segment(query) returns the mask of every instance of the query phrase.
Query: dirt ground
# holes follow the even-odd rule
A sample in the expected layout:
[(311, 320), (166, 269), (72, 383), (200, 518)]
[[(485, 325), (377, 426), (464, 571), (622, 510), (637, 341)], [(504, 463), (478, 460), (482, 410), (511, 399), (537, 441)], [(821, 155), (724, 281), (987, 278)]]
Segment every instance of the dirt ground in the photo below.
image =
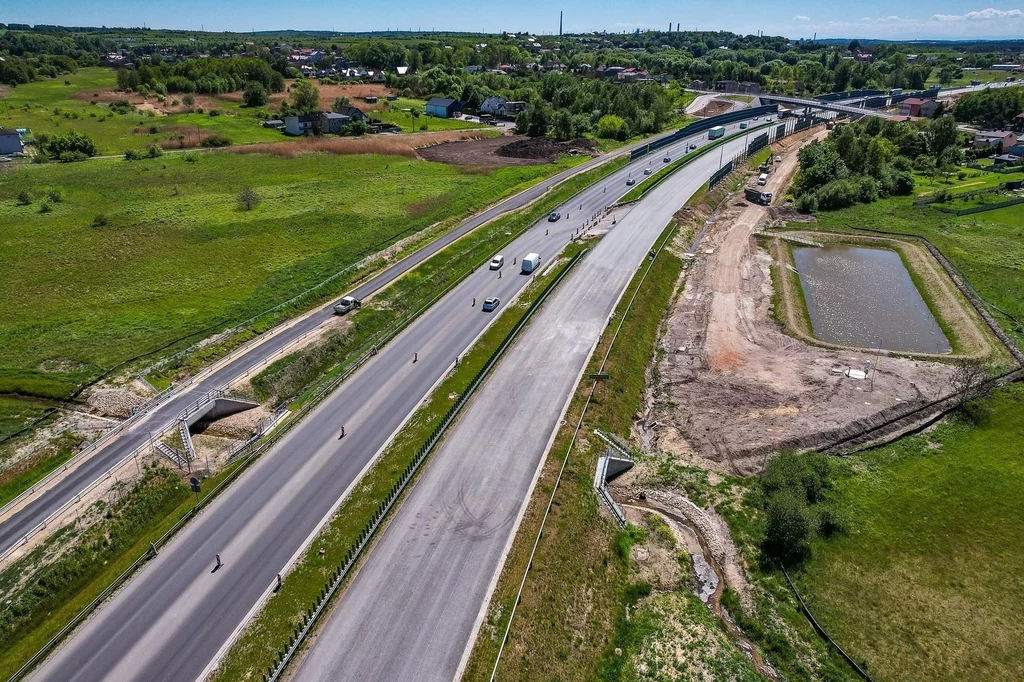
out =
[[(885, 357), (879, 360), (870, 353), (818, 348), (787, 336), (772, 318), (771, 256), (755, 244), (752, 234), (766, 220), (767, 208), (746, 203), (740, 195), (734, 195), (712, 224), (689, 270), (684, 290), (669, 315), (660, 343), (661, 353), (647, 426), (654, 447), (692, 460), (694, 453), (721, 470), (744, 475), (760, 471), (765, 454), (783, 447), (812, 447), (822, 444), (822, 439), (871, 419), (892, 407), (932, 400), (947, 393), (952, 368), (935, 363)], [(797, 168), (796, 148), (825, 132), (819, 130), (776, 150), (784, 157), (770, 177), (767, 189), (780, 196)], [(862, 368), (868, 359), (877, 367), (873, 381), (846, 378), (842, 370)]]
[(541, 164), (553, 161), (561, 154), (590, 154), (594, 143), (588, 140), (561, 142), (548, 138), (531, 138), (523, 136), (503, 136), (501, 137), (447, 143), (419, 149), (419, 155), (426, 160), (464, 166), (483, 167)]
[(706, 106), (694, 113), (695, 116), (705, 118), (719, 115), (730, 111), (737, 103), (733, 101), (721, 99), (713, 99)]

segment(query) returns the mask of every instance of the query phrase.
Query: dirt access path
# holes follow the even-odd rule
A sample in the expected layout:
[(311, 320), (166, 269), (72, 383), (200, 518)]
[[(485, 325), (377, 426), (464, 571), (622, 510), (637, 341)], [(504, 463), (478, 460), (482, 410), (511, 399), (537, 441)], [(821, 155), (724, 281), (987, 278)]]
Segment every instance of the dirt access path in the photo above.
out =
[[(883, 357), (880, 362), (868, 352), (822, 349), (787, 336), (771, 316), (772, 295), (771, 256), (755, 244), (752, 234), (767, 218), (767, 208), (747, 203), (739, 195), (716, 217), (690, 269), (684, 290), (669, 316), (660, 344), (663, 353), (648, 420), (648, 435), (657, 448), (691, 460), (695, 454), (718, 469), (743, 476), (761, 470), (766, 454), (784, 447), (803, 448), (818, 446), (875, 419), (891, 408), (936, 399), (945, 393), (952, 369), (936, 363)], [(769, 178), (766, 189), (781, 197), (797, 167), (797, 148), (826, 133), (818, 129), (775, 149), (783, 158)], [(848, 378), (842, 372), (848, 368), (862, 368), (869, 358), (877, 368), (873, 382)]]

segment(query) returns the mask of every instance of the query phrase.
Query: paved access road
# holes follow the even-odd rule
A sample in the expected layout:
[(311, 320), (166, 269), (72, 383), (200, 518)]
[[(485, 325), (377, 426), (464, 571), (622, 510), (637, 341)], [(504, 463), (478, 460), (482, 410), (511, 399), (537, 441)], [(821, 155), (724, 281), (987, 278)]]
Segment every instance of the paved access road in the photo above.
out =
[[(463, 417), (432, 459), (418, 482), (339, 601), (295, 676), (301, 682), (388, 680), (450, 681), (460, 673), (464, 655), (468, 650), (544, 456), (575, 385), (622, 291), (674, 213), (718, 167), (719, 154), (709, 153), (661, 184), (631, 210), (561, 284), (470, 404)], [(741, 151), (743, 139), (728, 146), (726, 157)]]
[[(696, 138), (679, 142), (649, 158), (644, 157), (600, 180), (560, 209), (571, 216), (554, 223), (540, 222), (505, 249), (506, 265), (501, 278), (487, 269), (477, 270), (377, 354), (270, 450), (263, 455), (67, 641), (31, 678), (64, 682), (92, 680), (188, 681), (198, 678), (247, 619), (281, 571), (285, 569), (413, 410), (494, 318), (479, 309), (483, 297), (495, 295), (507, 303), (528, 281), (510, 261), (533, 251), (549, 257), (561, 248), (586, 217), (605, 207), (626, 190), (627, 176), (638, 177), (648, 163), (661, 164), (663, 155), (677, 156)], [(694, 166), (692, 183), (705, 181), (720, 155), (711, 153)], [(214, 554), (220, 553), (225, 566), (213, 573)], [(338, 438), (342, 424), (347, 428), (345, 439)]]
[[(50, 488), (42, 492), (0, 522), (0, 553), (15, 545), (28, 533), (114, 465), (147, 441), (152, 433), (158, 433), (175, 422), (177, 416), (187, 407), (208, 392), (225, 387), (309, 331), (323, 325), (333, 314), (332, 303), (299, 320), (263, 343), (248, 350), (160, 404), (130, 427), (114, 441), (92, 455)], [(594, 166), (609, 159), (605, 156), (593, 159), (556, 175), (499, 203), (468, 220), (455, 229), (411, 254), (359, 286), (349, 294), (363, 299), (376, 292), (464, 235), (505, 212), (525, 206), (571, 175)]]

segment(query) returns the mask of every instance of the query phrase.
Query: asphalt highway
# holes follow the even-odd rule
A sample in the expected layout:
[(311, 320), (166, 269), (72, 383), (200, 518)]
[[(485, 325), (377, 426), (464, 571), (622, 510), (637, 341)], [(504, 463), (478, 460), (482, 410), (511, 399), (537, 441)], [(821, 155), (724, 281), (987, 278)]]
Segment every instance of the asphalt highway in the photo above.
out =
[[(228, 385), (251, 369), (256, 367), (307, 332), (324, 324), (333, 314), (333, 301), (294, 323), (260, 344), (251, 348), (157, 406), (131, 426), (115, 440), (89, 457), (48, 489), (44, 490), (0, 520), (0, 553), (18, 543), (23, 537), (114, 465), (147, 441), (152, 433), (158, 433), (175, 422), (177, 415), (206, 393)], [(462, 223), (455, 229), (411, 254), (360, 285), (349, 294), (361, 299), (373, 294), (466, 234), (503, 213), (525, 206), (571, 175), (599, 164), (609, 157), (598, 157), (554, 176), (499, 203)]]
[[(386, 680), (449, 681), (457, 676), (505, 552), (510, 543), (541, 464), (578, 379), (622, 292), (673, 215), (718, 167), (719, 154), (707, 154), (654, 189), (610, 231), (555, 292), (511, 351), (505, 356), (437, 453), (334, 609), (295, 677), (301, 682)], [(741, 139), (725, 151), (728, 157), (742, 149)]]
[[(487, 269), (477, 270), (394, 339), (245, 472), (50, 657), (30, 678), (63, 682), (94, 680), (184, 681), (197, 679), (222, 651), (267, 592), (277, 573), (284, 571), (414, 409), (495, 317), (481, 311), (479, 304), (486, 296), (499, 296), (506, 305), (528, 282), (509, 261), (534, 251), (550, 259), (587, 217), (601, 210), (626, 191), (626, 177), (641, 177), (643, 166), (660, 163), (666, 154), (675, 158), (700, 137), (685, 140), (624, 167), (584, 190), (559, 210), (570, 216), (554, 223), (541, 221), (505, 249), (506, 264), (501, 278)], [(697, 186), (705, 181), (720, 157), (712, 152), (683, 173)], [(214, 554), (220, 553), (225, 566), (213, 572)], [(344, 439), (338, 439), (342, 425), (347, 430)], [(660, 231), (664, 222), (649, 229)]]

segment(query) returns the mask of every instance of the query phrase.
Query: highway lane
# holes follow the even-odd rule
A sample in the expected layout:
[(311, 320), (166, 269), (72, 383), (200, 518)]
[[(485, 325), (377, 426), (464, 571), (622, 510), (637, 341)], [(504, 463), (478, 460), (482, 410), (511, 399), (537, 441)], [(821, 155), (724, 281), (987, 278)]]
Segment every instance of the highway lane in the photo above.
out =
[[(201, 673), (265, 594), (278, 572), (286, 567), (423, 398), (494, 318), (480, 311), (479, 301), (494, 294), (507, 303), (526, 283), (527, 277), (516, 275), (518, 267), (507, 264), (502, 278), (485, 268), (474, 273), (394, 339), (261, 458), (170, 543), (31, 677), (37, 680), (193, 680)], [(678, 156), (691, 140), (685, 140), (618, 170), (582, 192), (560, 210), (572, 216), (555, 223), (540, 222), (503, 251), (508, 262), (533, 250), (550, 258), (588, 216), (602, 209), (626, 190), (625, 179), (666, 154)], [(226, 566), (211, 572), (215, 553), (220, 553)], [(338, 437), (342, 424), (347, 428), (344, 440)]]
[[(340, 599), (294, 677), (301, 682), (386, 680), (449, 681), (456, 677), (483, 614), (483, 610), (547, 450), (576, 383), (622, 291), (675, 212), (718, 167), (719, 154), (707, 154), (654, 189), (613, 228), (555, 292), (468, 407)], [(739, 151), (743, 140), (731, 143), (727, 157)]]
[[(151, 433), (158, 433), (175, 422), (178, 414), (206, 393), (226, 386), (249, 370), (255, 368), (304, 334), (324, 324), (332, 315), (333, 301), (282, 330), (264, 342), (237, 356), (156, 407), (129, 428), (114, 441), (88, 458), (51, 487), (7, 516), (0, 524), (0, 553), (15, 545), (29, 532), (119, 461), (148, 441)], [(466, 234), (503, 213), (520, 208), (535, 200), (556, 184), (576, 173), (590, 168), (610, 158), (604, 155), (562, 172), (507, 199), (463, 222), (458, 227), (421, 248), (355, 288), (349, 295), (365, 299)], [(638, 143), (625, 148), (629, 150), (643, 143)]]

